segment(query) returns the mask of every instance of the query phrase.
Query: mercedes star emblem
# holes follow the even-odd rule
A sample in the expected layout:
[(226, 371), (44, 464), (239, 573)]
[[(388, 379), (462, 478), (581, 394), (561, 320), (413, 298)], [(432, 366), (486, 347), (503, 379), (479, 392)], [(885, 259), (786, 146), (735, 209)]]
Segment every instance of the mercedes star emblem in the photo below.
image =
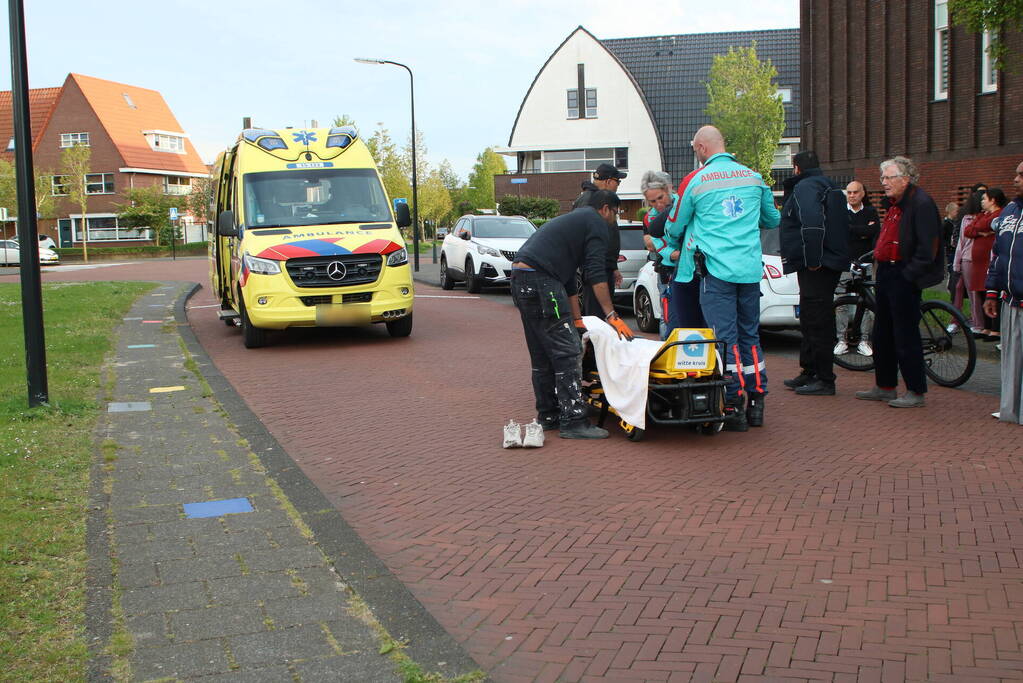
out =
[(346, 275), (346, 267), (342, 262), (336, 261), (332, 261), (327, 266), (326, 270), (328, 277), (332, 280), (336, 281), (344, 279)]

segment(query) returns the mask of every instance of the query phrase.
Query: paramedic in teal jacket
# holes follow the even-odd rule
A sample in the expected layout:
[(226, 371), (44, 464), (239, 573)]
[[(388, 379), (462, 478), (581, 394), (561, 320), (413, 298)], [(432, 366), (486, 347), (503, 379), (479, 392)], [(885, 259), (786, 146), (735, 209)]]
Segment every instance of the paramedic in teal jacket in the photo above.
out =
[(697, 260), (705, 261), (705, 272), (700, 283), (700, 303), (703, 314), (717, 339), (725, 343), (725, 369), (729, 379), (726, 396), (726, 430), (746, 431), (747, 425), (761, 426), (767, 385), (764, 357), (759, 341), (760, 283), (763, 267), (759, 228), (776, 228), (781, 220), (772, 193), (759, 174), (740, 164), (726, 151), (722, 134), (714, 126), (703, 126), (694, 137), (692, 145), (701, 166), (682, 181), (678, 193), (680, 198), (670, 216), (669, 259), (677, 264), (676, 281), (683, 283), (693, 281)]

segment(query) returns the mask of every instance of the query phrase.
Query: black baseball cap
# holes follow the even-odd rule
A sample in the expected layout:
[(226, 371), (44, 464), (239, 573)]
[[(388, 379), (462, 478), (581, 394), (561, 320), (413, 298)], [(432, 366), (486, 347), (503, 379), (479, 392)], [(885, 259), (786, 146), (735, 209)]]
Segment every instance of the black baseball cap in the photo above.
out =
[(619, 179), (623, 179), (627, 177), (627, 174), (620, 171), (615, 167), (607, 163), (601, 163), (595, 170), (593, 175), (596, 179), (603, 180), (615, 178)]

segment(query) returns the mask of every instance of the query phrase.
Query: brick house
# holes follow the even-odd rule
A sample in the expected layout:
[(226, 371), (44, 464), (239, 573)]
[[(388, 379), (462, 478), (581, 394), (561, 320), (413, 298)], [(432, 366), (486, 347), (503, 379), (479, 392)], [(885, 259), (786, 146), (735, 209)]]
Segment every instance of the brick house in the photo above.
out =
[[(117, 205), (126, 203), (125, 192), (131, 188), (159, 186), (168, 194), (189, 194), (194, 179), (208, 177), (209, 172), (159, 92), (78, 74), (69, 74), (61, 88), (32, 89), (29, 94), (34, 166), (38, 170), (51, 171), (50, 190), (56, 199), (55, 210), (56, 218), (44, 217), (39, 220), (39, 234), (49, 234), (62, 247), (81, 247), (83, 222), (79, 207), (68, 200), (59, 174), (62, 150), (79, 143), (89, 145), (91, 152), (87, 187), (90, 195), (84, 220), (90, 245), (109, 246), (127, 243), (151, 243), (155, 236), (149, 228), (126, 228), (118, 226)], [(14, 159), (11, 91), (0, 92), (0, 139), (10, 140), (1, 155), (10, 162)]]
[(655, 36), (600, 40), (580, 25), (557, 48), (537, 74), (521, 104), (506, 147), (496, 150), (512, 158), (511, 173), (495, 176), (495, 197), (516, 194), (557, 198), (566, 212), (580, 191), (580, 185), (602, 161), (629, 172), (618, 192), (623, 201), (624, 216), (631, 218), (643, 202), (639, 183), (646, 170), (666, 170), (676, 183), (697, 165), (689, 143), (697, 129), (708, 122), (705, 112), (708, 101), (706, 83), (714, 56), (756, 42), (759, 59), (770, 59), (778, 72), (776, 83), (785, 105), (786, 127), (776, 155), (774, 177), (779, 182), (791, 175), (791, 156), (799, 145), (800, 98), (799, 29), (790, 29)]
[[(920, 183), (942, 209), (949, 201), (960, 201), (976, 181), (1011, 192), (1013, 172), (1023, 156), (1023, 71), (1003, 72), (994, 69), (984, 50), (990, 36), (971, 33), (949, 22), (947, 0), (909, 0), (900, 3), (859, 0), (800, 0), (804, 148), (816, 150), (824, 167), (832, 176), (862, 180), (875, 201), (880, 196), (878, 163), (894, 155), (911, 157), (921, 171)], [(1005, 37), (1015, 55), (1023, 53), (1023, 36), (1016, 32)]]

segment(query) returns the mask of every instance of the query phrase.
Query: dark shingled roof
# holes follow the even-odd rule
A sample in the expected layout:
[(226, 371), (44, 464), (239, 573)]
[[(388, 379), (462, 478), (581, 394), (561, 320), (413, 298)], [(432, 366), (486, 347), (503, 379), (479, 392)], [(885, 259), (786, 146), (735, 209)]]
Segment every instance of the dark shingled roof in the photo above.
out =
[(769, 59), (779, 73), (775, 81), (779, 87), (792, 89), (792, 101), (786, 105), (786, 122), (785, 137), (798, 137), (800, 133), (799, 50), (799, 28), (788, 29), (657, 36), (600, 40), (602, 44), (624, 64), (639, 85), (653, 115), (660, 137), (666, 170), (676, 183), (693, 169), (693, 157), (689, 143), (698, 128), (709, 122), (705, 113), (708, 101), (706, 84), (714, 55), (727, 54), (730, 47), (748, 47), (755, 41), (757, 45), (757, 55), (762, 60)]

